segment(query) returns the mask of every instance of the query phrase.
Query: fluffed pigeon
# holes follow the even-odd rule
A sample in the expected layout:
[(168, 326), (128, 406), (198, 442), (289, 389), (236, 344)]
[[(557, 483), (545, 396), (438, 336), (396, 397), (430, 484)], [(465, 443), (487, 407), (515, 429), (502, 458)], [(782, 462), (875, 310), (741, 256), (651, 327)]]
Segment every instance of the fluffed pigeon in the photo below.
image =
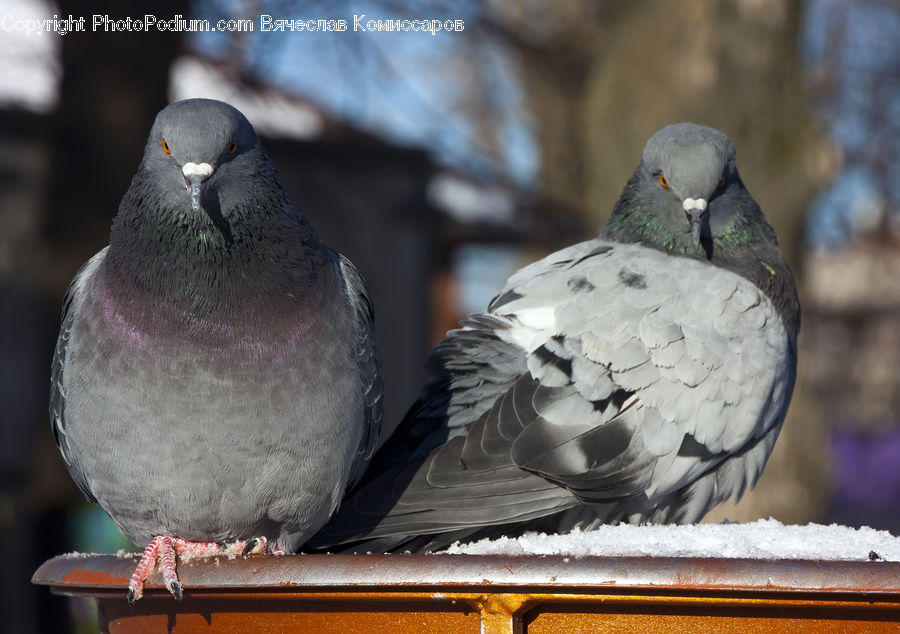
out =
[(376, 457), (364, 483), (310, 543), (313, 547), (365, 551), (440, 549), (457, 540), (518, 535), (527, 530), (559, 532), (617, 522), (694, 523), (715, 505), (741, 494), (758, 480), (784, 420), (795, 382), (799, 305), (792, 275), (777, 246), (776, 235), (738, 175), (733, 143), (719, 130), (683, 122), (663, 128), (650, 138), (600, 237), (557, 252), (516, 272), (483, 313), (472, 315), (438, 344), (429, 361), (430, 380), (397, 432)]
[(74, 481), (88, 498), (100, 504), (128, 538), (137, 543), (150, 543), (129, 584), (129, 600), (138, 599), (157, 558), (168, 589), (179, 599), (182, 591), (175, 569), (176, 553), (294, 552), (329, 519), (348, 486), (359, 478), (374, 451), (381, 429), (382, 379), (373, 326), (373, 310), (362, 278), (350, 261), (323, 245), (307, 220), (289, 201), (271, 162), (248, 120), (228, 103), (192, 98), (174, 103), (157, 114), (142, 160), (114, 220), (108, 245), (85, 264), (68, 289), (52, 369), (50, 415), (58, 446)]

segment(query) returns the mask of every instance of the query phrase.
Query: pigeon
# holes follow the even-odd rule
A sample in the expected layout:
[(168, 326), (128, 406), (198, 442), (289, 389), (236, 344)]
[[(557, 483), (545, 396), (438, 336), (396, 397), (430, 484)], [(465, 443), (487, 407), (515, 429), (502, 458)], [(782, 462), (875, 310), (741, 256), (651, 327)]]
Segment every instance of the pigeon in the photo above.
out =
[(786, 415), (795, 381), (800, 310), (793, 277), (778, 247), (774, 231), (739, 177), (733, 144), (725, 134), (700, 124), (680, 123), (662, 128), (648, 140), (636, 169), (597, 238), (562, 249), (516, 272), (483, 312), (472, 315), (437, 345), (428, 362), (429, 378), (419, 398), (370, 467), (367, 477), (308, 546), (333, 551), (431, 551), (458, 541), (517, 536), (527, 531), (561, 533), (611, 523), (696, 523), (716, 504), (741, 495), (759, 479)]
[(68, 288), (52, 366), (50, 410), (52, 430), (65, 463), (79, 490), (105, 510), (128, 539), (148, 545), (129, 584), (129, 602), (141, 598), (144, 582), (158, 561), (167, 589), (179, 599), (183, 593), (175, 567), (178, 555), (296, 551), (329, 519), (346, 491), (362, 474), (380, 437), (383, 384), (373, 325), (373, 307), (362, 278), (350, 261), (324, 245), (306, 218), (289, 201), (273, 165), (248, 120), (232, 106), (215, 100), (189, 99), (169, 104), (155, 119), (137, 171), (113, 221), (109, 244), (84, 265)]

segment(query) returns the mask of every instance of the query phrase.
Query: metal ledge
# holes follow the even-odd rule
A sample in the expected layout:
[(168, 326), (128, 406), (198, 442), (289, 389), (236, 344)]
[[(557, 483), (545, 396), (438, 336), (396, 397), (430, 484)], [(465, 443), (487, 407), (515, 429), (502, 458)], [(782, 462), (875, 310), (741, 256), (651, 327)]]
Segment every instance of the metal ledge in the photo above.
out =
[(303, 555), (197, 559), (179, 564), (178, 571), (184, 586), (184, 599), (178, 603), (166, 591), (157, 572), (150, 577), (142, 599), (129, 607), (124, 593), (137, 559), (103, 555), (60, 556), (43, 563), (31, 581), (49, 586), (54, 593), (96, 599), (104, 632), (321, 632), (372, 631), (395, 632), (546, 632), (613, 627), (644, 631), (673, 628), (714, 631), (870, 631), (874, 627), (900, 629), (900, 563), (774, 560), (447, 555)]

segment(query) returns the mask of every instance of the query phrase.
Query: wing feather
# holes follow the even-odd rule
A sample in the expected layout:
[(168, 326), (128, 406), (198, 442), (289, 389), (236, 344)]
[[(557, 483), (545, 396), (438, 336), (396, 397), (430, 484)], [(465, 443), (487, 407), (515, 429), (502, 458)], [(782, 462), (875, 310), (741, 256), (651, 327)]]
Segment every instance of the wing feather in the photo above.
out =
[(758, 477), (785, 414), (794, 378), (796, 359), (794, 345), (770, 301), (752, 283), (728, 271), (686, 258), (673, 265), (672, 257), (648, 248), (594, 240), (564, 249), (515, 273), (484, 314), (474, 315), (439, 344), (430, 361), (431, 380), (398, 433), (413, 431), (399, 443), (431, 438), (429, 454), (420, 451), (417, 462), (385, 473), (360, 489), (315, 543), (322, 544), (392, 535), (437, 533), (467, 527), (481, 536), (494, 525), (565, 512), (588, 502), (597, 513), (575, 513), (582, 523), (621, 517), (634, 521), (698, 521), (711, 506), (741, 492)]
[(346, 286), (347, 295), (355, 317), (356, 360), (364, 396), (365, 409), (364, 416), (364, 429), (354, 462), (351, 467), (348, 488), (357, 482), (364, 472), (376, 449), (381, 436), (383, 413), (383, 383), (381, 366), (375, 339), (374, 310), (364, 280), (350, 260), (340, 255), (340, 264)]
[(84, 288), (90, 284), (106, 256), (108, 247), (99, 252), (84, 264), (76, 274), (68, 288), (63, 304), (60, 330), (54, 351), (51, 369), (51, 377), (49, 411), (52, 432), (63, 459), (72, 478), (78, 488), (91, 503), (97, 501), (91, 491), (85, 475), (73, 455), (68, 445), (66, 426), (66, 396), (67, 386), (65, 368), (70, 336), (74, 325), (79, 316), (79, 309)]

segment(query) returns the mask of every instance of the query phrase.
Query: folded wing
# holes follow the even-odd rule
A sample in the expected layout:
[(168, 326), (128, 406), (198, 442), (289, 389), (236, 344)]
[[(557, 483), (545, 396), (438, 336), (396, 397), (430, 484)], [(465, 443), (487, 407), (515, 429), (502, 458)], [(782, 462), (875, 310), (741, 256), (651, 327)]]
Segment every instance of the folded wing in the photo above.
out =
[(431, 381), (391, 442), (371, 481), (354, 494), (314, 543), (321, 545), (380, 537), (466, 532), (553, 515), (588, 504), (594, 513), (579, 513), (579, 521), (697, 521), (715, 504), (741, 492), (759, 477), (786, 411), (795, 375), (795, 348), (771, 303), (759, 289), (742, 277), (695, 260), (677, 259), (643, 247), (594, 240), (565, 249), (517, 272), (484, 313), (472, 316), (438, 346), (430, 362)]

